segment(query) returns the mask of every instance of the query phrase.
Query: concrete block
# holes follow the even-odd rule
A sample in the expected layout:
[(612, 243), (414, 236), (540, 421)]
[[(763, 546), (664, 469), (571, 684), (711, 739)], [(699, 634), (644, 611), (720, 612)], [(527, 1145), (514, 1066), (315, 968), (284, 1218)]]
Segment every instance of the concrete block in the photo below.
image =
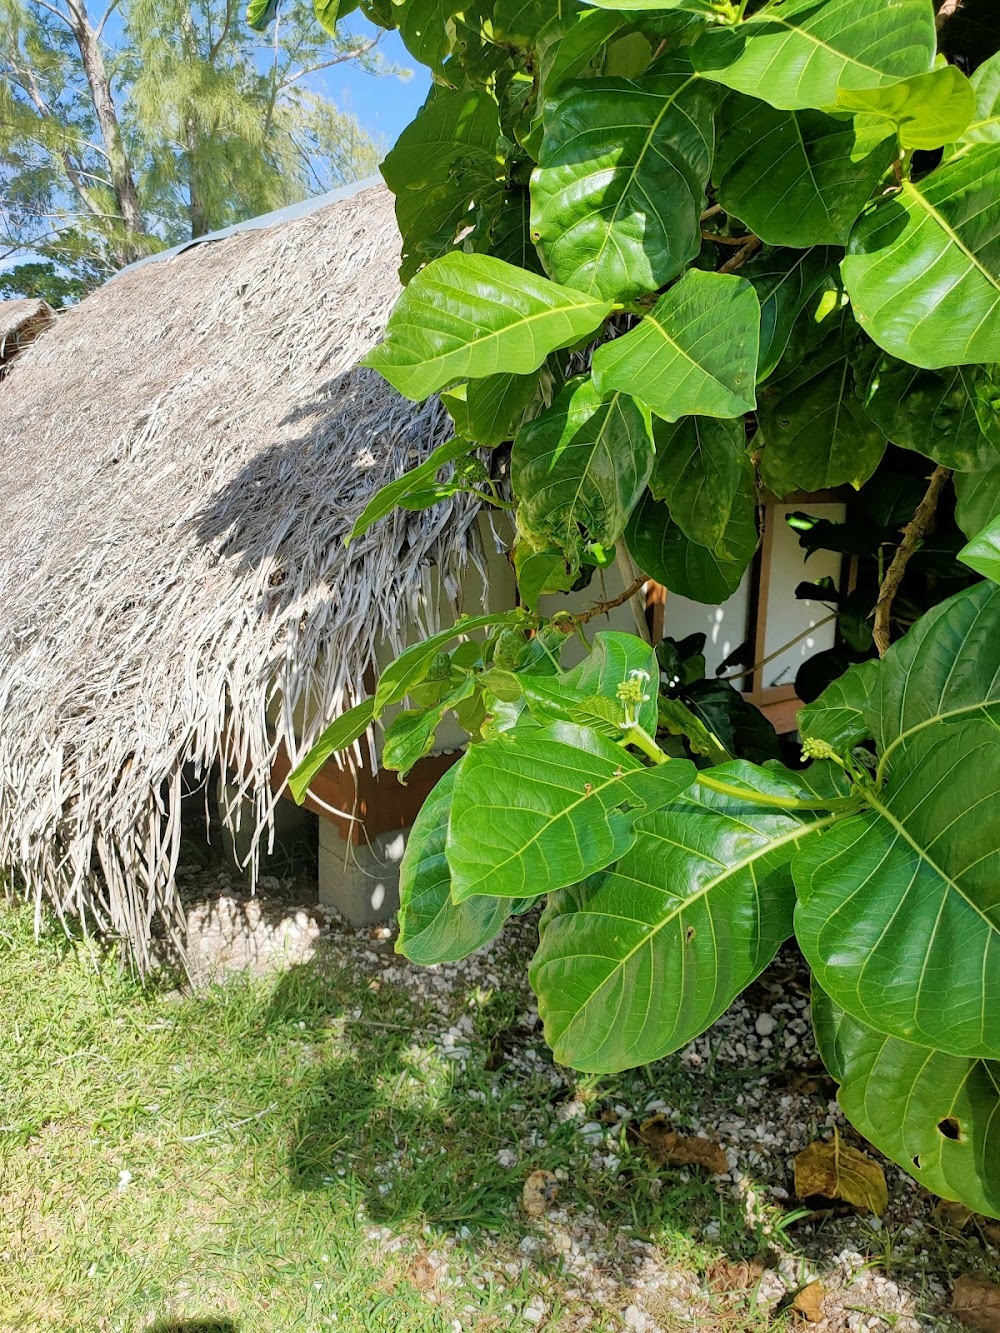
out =
[(386, 920), (397, 911), (399, 904), (399, 865), (405, 849), (409, 829), (396, 830), (380, 833), (356, 845), (343, 839), (335, 823), (320, 819), (319, 856), (319, 902), (335, 907), (352, 925), (362, 926)]

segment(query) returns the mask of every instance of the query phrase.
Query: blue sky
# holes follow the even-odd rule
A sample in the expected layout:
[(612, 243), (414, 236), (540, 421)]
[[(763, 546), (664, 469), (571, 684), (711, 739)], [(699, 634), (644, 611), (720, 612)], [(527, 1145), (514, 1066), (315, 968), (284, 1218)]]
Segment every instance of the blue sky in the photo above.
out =
[[(424, 102), (430, 83), (429, 72), (409, 55), (395, 31), (384, 35), (379, 47), (387, 62), (412, 70), (412, 76), (406, 81), (393, 77), (375, 77), (352, 65), (345, 64), (332, 70), (325, 91), (342, 109), (352, 111), (370, 133), (384, 135), (390, 147)], [(371, 24), (355, 14), (342, 25), (345, 30), (362, 35), (374, 31)]]

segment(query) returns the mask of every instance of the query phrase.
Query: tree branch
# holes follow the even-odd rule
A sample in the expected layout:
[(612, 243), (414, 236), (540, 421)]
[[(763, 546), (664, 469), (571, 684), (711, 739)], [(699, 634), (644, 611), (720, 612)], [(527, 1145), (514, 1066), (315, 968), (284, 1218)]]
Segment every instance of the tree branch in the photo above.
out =
[(211, 43), (208, 58), (209, 64), (214, 62), (231, 28), (235, 10), (234, 0), (226, 0), (226, 6), (225, 17), (222, 29), (217, 40)]
[(837, 612), (832, 612), (821, 620), (803, 630), (770, 654), (738, 673), (731, 675), (717, 677), (717, 679), (729, 682), (739, 680), (751, 675), (780, 656), (790, 648), (795, 646), (798, 642), (836, 618)]
[(884, 656), (890, 644), (890, 620), (892, 603), (903, 578), (908, 562), (927, 530), (934, 516), (942, 488), (952, 473), (951, 469), (938, 465), (930, 477), (928, 487), (911, 520), (903, 530), (903, 537), (881, 585), (875, 611), (873, 634), (876, 648), (880, 658)]
[(278, 84), (278, 91), (285, 90), (301, 78), (363, 56), (370, 52), (378, 43), (379, 37), (355, 47), (350, 48), (331, 59), (316, 65), (301, 68)]
[(71, 17), (46, 0), (36, 0), (34, 2), (58, 18), (68, 26), (72, 28), (72, 22)]
[(98, 23), (96, 30), (96, 35), (99, 41), (102, 35), (105, 25), (108, 20), (118, 7), (120, 0), (111, 0), (111, 1)]
[(943, 0), (936, 17), (936, 26), (939, 33), (948, 20), (955, 15), (957, 11), (961, 8), (962, 0)]
[(571, 617), (578, 624), (583, 624), (594, 618), (620, 606), (636, 595), (649, 580), (647, 576), (641, 574), (624, 592), (612, 599), (598, 604), (584, 612)]
[(736, 271), (762, 246), (762, 242), (756, 236), (752, 236), (735, 255), (718, 269), (718, 273), (727, 274)]

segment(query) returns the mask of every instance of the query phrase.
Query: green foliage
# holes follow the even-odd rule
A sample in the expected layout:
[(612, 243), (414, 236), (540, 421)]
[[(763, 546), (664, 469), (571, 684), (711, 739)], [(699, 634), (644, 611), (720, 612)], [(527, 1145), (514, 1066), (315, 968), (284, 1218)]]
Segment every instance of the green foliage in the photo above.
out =
[[(384, 671), (368, 714), (342, 724), (340, 743), (409, 695), (410, 705), (387, 728), (385, 761), (404, 770), (428, 748), (443, 712), (456, 710), (471, 744), (421, 814), (403, 864), (401, 950), (426, 962), (455, 957), (491, 938), (515, 905), (547, 895), (531, 977), (557, 1059), (595, 1074), (656, 1060), (694, 1039), (758, 975), (793, 930), (817, 977), (816, 1029), (845, 1110), (865, 1135), (932, 1189), (1000, 1216), (993, 1135), (1000, 1120), (1000, 742), (1000, 379), (1000, 58), (956, 16), (936, 18), (931, 0), (621, 0), (572, 7), (559, 0), (491, 0), (461, 14), (437, 0), (365, 5), (435, 71), (434, 91), (385, 164), (402, 234), (405, 290), (369, 363), (413, 399), (440, 392), (456, 424), (456, 441), (367, 506), (361, 528), (399, 504), (429, 503), (459, 487), (512, 514), (506, 534), (523, 609), (469, 620), (409, 650)], [(585, 641), (595, 609), (551, 612), (543, 596), (577, 590), (616, 560), (665, 585), (671, 595), (718, 605), (749, 579), (765, 488), (781, 496), (849, 485), (860, 493), (843, 523), (798, 510), (789, 517), (805, 553), (834, 550), (858, 561), (849, 591), (820, 578), (799, 593), (833, 607), (839, 640), (800, 670), (802, 765), (731, 679), (705, 679), (704, 637), (655, 645), (616, 631)], [(924, 515), (885, 577), (936, 464), (956, 472), (932, 526)], [(489, 475), (438, 481), (438, 467), (477, 446), (495, 449)], [(878, 660), (872, 616), (879, 602), (898, 641)], [(744, 644), (726, 664), (755, 668)], [(564, 670), (568, 643), (584, 660)], [(454, 648), (451, 634), (482, 634)]]
[(21, 263), (0, 273), (0, 300), (24, 298), (42, 299), (55, 309), (74, 303), (83, 297), (91, 285), (85, 273), (62, 271), (51, 261)]
[(363, 362), (380, 371), (403, 395), (420, 400), (462, 378), (482, 378), (503, 371), (524, 375), (538, 369), (551, 352), (594, 332), (611, 311), (611, 303), (591, 298), (492, 257), (454, 253), (438, 258), (421, 271), (404, 291), (393, 314), (385, 339)]

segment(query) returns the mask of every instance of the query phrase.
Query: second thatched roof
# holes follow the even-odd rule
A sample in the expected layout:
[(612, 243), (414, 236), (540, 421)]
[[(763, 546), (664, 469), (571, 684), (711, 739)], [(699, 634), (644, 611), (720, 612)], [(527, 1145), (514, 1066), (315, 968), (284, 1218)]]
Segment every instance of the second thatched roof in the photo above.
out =
[(378, 340), (397, 294), (398, 239), (389, 193), (376, 186), (287, 223), (244, 233), (127, 271), (69, 311), (9, 368), (0, 392), (0, 766), (0, 863), (65, 913), (89, 909), (147, 963), (154, 919), (180, 930), (174, 883), (184, 783), (199, 782), (222, 759), (245, 778), (261, 832), (270, 818), (270, 764), (280, 744), (299, 755), (329, 718), (356, 699), (380, 648), (400, 647), (413, 626), (434, 627), (441, 590), (453, 601), (466, 560), (477, 555), (474, 510), (461, 500), (418, 514), (395, 514), (345, 551), (344, 538), (368, 495), (424, 457), (449, 429), (439, 404), (409, 404), (357, 361)]
[(25, 298), (0, 302), (0, 377), (4, 372), (4, 368), (40, 334), (55, 318), (53, 311), (45, 301), (40, 299)]

